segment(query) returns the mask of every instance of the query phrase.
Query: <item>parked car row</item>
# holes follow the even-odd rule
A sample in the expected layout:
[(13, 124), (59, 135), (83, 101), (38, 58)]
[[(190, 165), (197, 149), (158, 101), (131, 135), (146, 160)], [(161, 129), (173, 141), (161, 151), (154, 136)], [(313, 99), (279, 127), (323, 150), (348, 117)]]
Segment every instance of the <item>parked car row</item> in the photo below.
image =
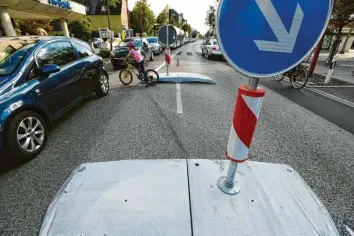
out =
[(185, 42), (188, 43), (196, 42), (197, 40), (197, 38), (187, 38), (189, 37), (185, 38)]
[(107, 95), (109, 91), (109, 78), (102, 59), (94, 53), (87, 43), (73, 38), (61, 37), (49, 37), (27, 36), (15, 38), (0, 38), (0, 146), (1, 158), (8, 158), (14, 160), (26, 161), (38, 155), (44, 148), (47, 141), (50, 124), (72, 107), (95, 92), (99, 98)]

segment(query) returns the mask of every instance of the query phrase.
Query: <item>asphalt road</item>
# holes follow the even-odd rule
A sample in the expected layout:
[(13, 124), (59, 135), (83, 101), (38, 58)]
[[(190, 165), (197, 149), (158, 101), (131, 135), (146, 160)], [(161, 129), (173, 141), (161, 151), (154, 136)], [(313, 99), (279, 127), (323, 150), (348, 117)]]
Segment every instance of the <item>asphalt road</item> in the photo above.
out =
[[(93, 97), (70, 111), (55, 123), (46, 149), (35, 159), (23, 165), (2, 170), (0, 174), (0, 235), (37, 235), (47, 208), (53, 197), (74, 168), (82, 163), (89, 162), (135, 159), (198, 158), (203, 159), (223, 159), (232, 118), (237, 89), (242, 84), (247, 83), (247, 78), (238, 73), (223, 60), (208, 61), (200, 55), (199, 42), (184, 46), (181, 55), (175, 57), (171, 70), (200, 73), (210, 76), (216, 81), (217, 85), (203, 84), (180, 84), (183, 114), (177, 114), (176, 93), (176, 84), (162, 84), (147, 88), (139, 85), (124, 87), (117, 85), (111, 90), (109, 95), (101, 99)], [(249, 159), (255, 161), (290, 164), (301, 175), (323, 202), (341, 230), (343, 222), (354, 225), (354, 202), (353, 198), (354, 188), (354, 135), (325, 118), (316, 114), (303, 104), (298, 105), (291, 95), (281, 94), (266, 87), (266, 95), (250, 154)], [(155, 62), (151, 66), (162, 63), (163, 55), (155, 57)], [(111, 80), (117, 80), (117, 72), (111, 71)], [(316, 95), (319, 107), (324, 99)], [(178, 57), (180, 61), (180, 67), (174, 66)], [(158, 72), (165, 73), (165, 67)]]

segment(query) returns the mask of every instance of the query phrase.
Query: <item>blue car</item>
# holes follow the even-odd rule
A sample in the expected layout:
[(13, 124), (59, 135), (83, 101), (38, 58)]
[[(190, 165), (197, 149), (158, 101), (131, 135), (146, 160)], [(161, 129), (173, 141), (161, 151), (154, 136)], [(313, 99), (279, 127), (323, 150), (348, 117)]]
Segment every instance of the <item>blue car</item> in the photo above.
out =
[(52, 121), (58, 118), (75, 105), (95, 92), (99, 98), (107, 95), (109, 91), (109, 78), (102, 59), (93, 52), (87, 43), (73, 38), (61, 37), (14, 37), (12, 38), (0, 38), (0, 148), (1, 156), (19, 161), (27, 161), (39, 154), (44, 148), (46, 144), (50, 125)]

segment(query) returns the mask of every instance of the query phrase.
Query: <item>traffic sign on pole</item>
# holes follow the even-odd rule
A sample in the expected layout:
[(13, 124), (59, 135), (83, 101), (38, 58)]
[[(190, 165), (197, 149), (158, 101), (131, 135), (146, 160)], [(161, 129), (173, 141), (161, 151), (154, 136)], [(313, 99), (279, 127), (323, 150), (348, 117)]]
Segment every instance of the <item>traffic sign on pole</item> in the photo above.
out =
[(333, 4), (333, 0), (286, 0), (240, 0), (236, 1), (232, 0), (221, 0), (219, 7), (216, 27), (220, 46), (226, 58), (237, 70), (246, 75), (257, 77), (264, 77), (273, 76), (284, 72), (294, 67), (302, 61), (315, 47), (326, 29), (332, 10)]
[(177, 33), (176, 29), (172, 26), (168, 25), (164, 25), (159, 29), (158, 36), (159, 40), (163, 45), (168, 46), (174, 43), (177, 39)]

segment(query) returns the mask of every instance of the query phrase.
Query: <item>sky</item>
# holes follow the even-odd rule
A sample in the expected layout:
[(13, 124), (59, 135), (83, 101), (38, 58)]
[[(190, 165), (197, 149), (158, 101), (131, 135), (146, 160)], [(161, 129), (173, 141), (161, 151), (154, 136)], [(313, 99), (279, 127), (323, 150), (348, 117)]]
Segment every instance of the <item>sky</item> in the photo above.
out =
[[(206, 13), (210, 5), (215, 5), (217, 1), (213, 0), (147, 0), (151, 8), (157, 17), (161, 12), (166, 5), (169, 4), (171, 8), (175, 9), (179, 13), (184, 13), (184, 17), (188, 22), (191, 26), (193, 28), (197, 29), (199, 32), (204, 33), (209, 29), (205, 25), (205, 21)], [(132, 10), (137, 0), (128, 0), (128, 6), (129, 10)]]

